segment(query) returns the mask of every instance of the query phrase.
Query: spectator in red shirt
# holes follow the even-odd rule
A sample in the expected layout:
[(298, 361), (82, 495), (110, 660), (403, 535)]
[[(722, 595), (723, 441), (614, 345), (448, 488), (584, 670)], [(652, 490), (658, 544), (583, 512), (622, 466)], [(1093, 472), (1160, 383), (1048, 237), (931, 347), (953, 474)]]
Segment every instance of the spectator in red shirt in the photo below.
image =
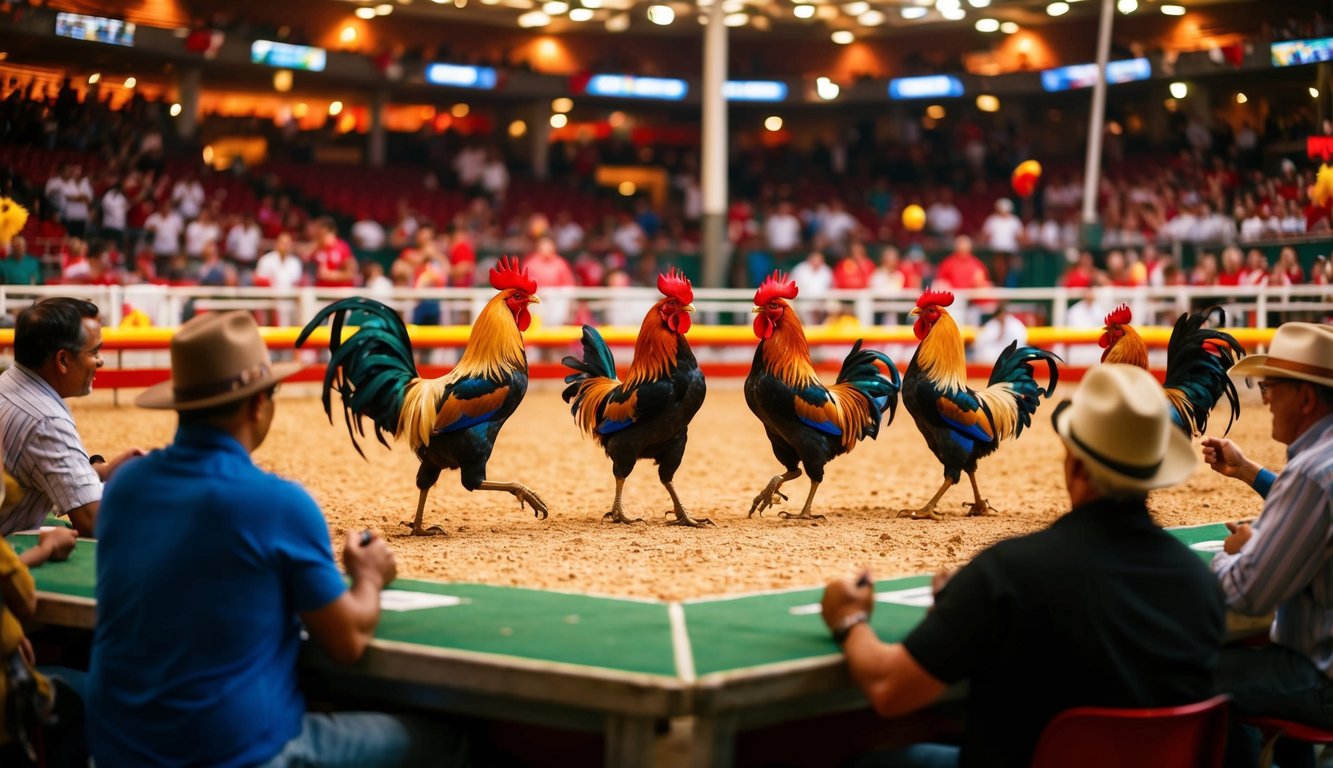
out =
[(455, 221), (450, 230), (451, 244), (448, 257), (450, 273), (449, 285), (453, 287), (472, 287), (474, 283), (476, 267), (476, 254), (470, 230), (462, 222)]
[(1221, 259), (1221, 270), (1216, 284), (1224, 286), (1240, 286), (1246, 277), (1242, 262), (1242, 253), (1240, 249), (1234, 246), (1228, 246), (1222, 250)]
[(328, 217), (321, 217), (312, 224), (312, 232), (315, 243), (315, 249), (311, 255), (311, 259), (316, 265), (315, 287), (354, 287), (359, 271), (357, 262), (348, 244), (337, 235), (335, 223)]
[(541, 237), (536, 242), (535, 248), (523, 265), (541, 290), (542, 304), (532, 306), (532, 313), (539, 316), (545, 325), (556, 326), (563, 325), (569, 320), (570, 300), (567, 291), (560, 290), (573, 287), (576, 283), (572, 269), (568, 261), (557, 252), (553, 240), (548, 237)]
[(954, 240), (954, 251), (942, 261), (937, 268), (932, 286), (933, 290), (962, 290), (992, 287), (992, 282), (984, 263), (973, 254), (971, 237), (960, 235)]
[(1278, 259), (1271, 272), (1269, 284), (1277, 286), (1286, 285), (1299, 285), (1304, 283), (1305, 279), (1304, 273), (1297, 258), (1295, 249), (1289, 246), (1284, 246), (1279, 253)]
[(1061, 278), (1061, 283), (1064, 287), (1072, 289), (1083, 289), (1090, 288), (1099, 283), (1099, 275), (1094, 263), (1093, 255), (1087, 250), (1079, 251), (1075, 261), (1069, 267)]
[(868, 288), (874, 269), (874, 263), (869, 259), (864, 244), (857, 242), (850, 247), (848, 255), (839, 261), (834, 270), (833, 282), (834, 288), (841, 290), (858, 290)]

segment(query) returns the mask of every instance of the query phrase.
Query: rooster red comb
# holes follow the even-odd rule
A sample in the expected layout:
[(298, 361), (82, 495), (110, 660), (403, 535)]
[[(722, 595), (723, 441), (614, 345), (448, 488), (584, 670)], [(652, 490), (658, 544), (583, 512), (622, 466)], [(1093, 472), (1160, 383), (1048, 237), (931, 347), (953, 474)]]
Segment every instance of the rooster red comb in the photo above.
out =
[(786, 275), (779, 271), (775, 271), (760, 286), (757, 290), (754, 299), (754, 304), (758, 306), (764, 305), (775, 299), (794, 299), (798, 294), (798, 286)]
[(688, 278), (680, 270), (673, 267), (663, 274), (659, 274), (657, 285), (660, 292), (667, 296), (675, 299), (682, 304), (691, 304), (693, 300), (692, 286)]
[(1121, 304), (1108, 314), (1105, 318), (1105, 326), (1126, 324), (1132, 322), (1132, 314), (1131, 310), (1127, 304)]
[(529, 275), (526, 268), (520, 268), (518, 258), (510, 256), (500, 258), (498, 265), (490, 270), (490, 283), (495, 290), (517, 289), (529, 294), (535, 294), (537, 290), (537, 284)]
[(916, 304), (917, 307), (923, 309), (929, 306), (948, 307), (953, 303), (954, 297), (952, 293), (948, 291), (941, 291), (927, 290), (921, 296)]

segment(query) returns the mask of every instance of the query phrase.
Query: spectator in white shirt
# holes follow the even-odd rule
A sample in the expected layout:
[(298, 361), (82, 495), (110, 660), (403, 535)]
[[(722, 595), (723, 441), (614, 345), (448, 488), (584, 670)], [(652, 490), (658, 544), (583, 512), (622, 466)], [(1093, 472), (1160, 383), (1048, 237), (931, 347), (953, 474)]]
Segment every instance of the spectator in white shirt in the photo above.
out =
[(849, 237), (857, 232), (859, 225), (856, 219), (846, 211), (843, 203), (838, 197), (830, 201), (828, 209), (819, 220), (819, 233), (833, 252), (840, 254), (844, 252)]
[(1027, 327), (1021, 320), (1009, 313), (1004, 302), (998, 302), (996, 312), (979, 328), (971, 347), (971, 357), (975, 362), (988, 364), (993, 363), (1010, 343), (1016, 341), (1019, 346), (1027, 345)]
[(93, 191), (90, 183), (77, 164), (70, 163), (64, 167), (61, 175), (50, 180), (47, 185), (46, 190), (48, 201), (58, 204), (58, 211), (61, 222), (70, 236), (81, 238), (85, 237), (93, 198)]
[(929, 205), (926, 211), (926, 227), (944, 242), (950, 242), (961, 228), (962, 220), (962, 214), (952, 200), (952, 192), (947, 188), (942, 188), (937, 199)]
[(1024, 226), (1020, 218), (1013, 213), (1013, 202), (1007, 198), (999, 198), (995, 204), (995, 211), (982, 223), (981, 232), (987, 247), (994, 254), (992, 270), (994, 274), (995, 284), (1007, 287), (1017, 287), (1017, 282), (1022, 266), (1019, 255), (1021, 240), (1024, 235)]
[(238, 222), (231, 227), (227, 234), (225, 246), (226, 253), (235, 267), (241, 286), (250, 284), (262, 241), (262, 232), (252, 212), (246, 211)]
[(810, 324), (818, 324), (823, 322), (827, 314), (826, 298), (833, 285), (834, 274), (821, 251), (810, 251), (808, 256), (793, 268), (791, 278), (800, 288), (802, 302), (797, 308), (805, 321)]
[(510, 180), (509, 173), (503, 158), (498, 151), (492, 150), (489, 154), (489, 158), (483, 168), (480, 182), (482, 189), (491, 199), (492, 203), (498, 205), (504, 200)]
[(205, 246), (210, 243), (216, 244), (221, 238), (221, 229), (210, 211), (206, 209), (199, 213), (198, 218), (188, 224), (185, 229), (185, 253), (192, 261), (201, 259)]
[(561, 211), (557, 216), (556, 220), (551, 230), (551, 235), (556, 245), (557, 251), (563, 253), (573, 253), (578, 251), (582, 246), (585, 234), (584, 229), (573, 219), (568, 211)]
[(192, 175), (188, 174), (174, 184), (171, 195), (171, 201), (176, 210), (185, 221), (192, 221), (199, 216), (203, 209), (206, 196), (204, 189), (198, 180)]
[(767, 243), (774, 256), (781, 261), (801, 246), (801, 222), (795, 214), (791, 203), (784, 201), (772, 212), (764, 224), (764, 232)]
[(184, 222), (178, 213), (173, 210), (167, 202), (161, 202), (157, 210), (148, 216), (143, 227), (150, 235), (151, 248), (157, 260), (157, 272), (164, 275), (170, 260), (178, 254), (182, 235), (185, 227)]
[(128, 212), (130, 204), (117, 182), (111, 185), (103, 195), (100, 202), (101, 215), (100, 230), (100, 237), (114, 243), (120, 250), (125, 248), (125, 232)]
[(387, 236), (383, 226), (369, 216), (364, 216), (353, 224), (351, 231), (352, 242), (357, 249), (365, 251), (376, 251), (385, 247), (387, 240)]
[(301, 259), (294, 251), (292, 236), (284, 231), (276, 238), (273, 250), (260, 257), (256, 265), (254, 279), (257, 286), (270, 287), (280, 290), (289, 290), (299, 285), (304, 277), (304, 265)]

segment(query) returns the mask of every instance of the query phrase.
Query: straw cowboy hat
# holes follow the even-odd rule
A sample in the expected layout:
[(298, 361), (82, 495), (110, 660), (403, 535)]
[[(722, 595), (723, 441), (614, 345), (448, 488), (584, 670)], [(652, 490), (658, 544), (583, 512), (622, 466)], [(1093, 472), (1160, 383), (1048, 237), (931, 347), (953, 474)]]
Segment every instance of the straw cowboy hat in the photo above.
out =
[(1052, 417), (1055, 429), (1066, 446), (1094, 476), (1107, 485), (1122, 490), (1143, 491), (1175, 485), (1190, 477), (1196, 467), (1196, 459), (1189, 438), (1171, 423), (1166, 395), (1157, 380), (1144, 369), (1122, 364), (1103, 364), (1091, 368), (1072, 399), (1059, 403)]
[(1231, 374), (1239, 376), (1254, 376), (1259, 375), (1302, 380), (1333, 388), (1333, 328), (1333, 326), (1302, 322), (1287, 322), (1278, 327), (1267, 355), (1250, 355), (1237, 362), (1230, 370)]
[(173, 337), (170, 346), (172, 379), (149, 388), (135, 400), (137, 406), (153, 409), (196, 410), (220, 405), (241, 399), (269, 388), (303, 368), (301, 363), (273, 363), (252, 314), (241, 311), (206, 313), (195, 317), (180, 327)]

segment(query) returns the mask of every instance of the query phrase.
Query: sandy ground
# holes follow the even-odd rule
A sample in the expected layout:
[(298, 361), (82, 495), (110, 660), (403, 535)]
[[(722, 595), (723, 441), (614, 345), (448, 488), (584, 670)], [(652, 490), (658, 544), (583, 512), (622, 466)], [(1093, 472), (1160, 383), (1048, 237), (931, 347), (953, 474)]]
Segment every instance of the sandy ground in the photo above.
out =
[[(1044, 527), (1067, 509), (1062, 472), (1063, 449), (1050, 424), (1051, 403), (1044, 403), (1031, 429), (981, 463), (977, 474), (982, 493), (999, 512), (984, 518), (959, 517), (972, 496), (965, 483), (950, 490), (940, 504), (951, 516), (941, 523), (896, 518), (899, 508), (920, 505), (938, 489), (942, 470), (905, 410), (873, 440), (829, 464), (813, 510), (828, 517), (820, 522), (785, 522), (773, 511), (747, 518), (752, 498), (779, 469), (758, 422), (745, 405), (739, 380), (710, 381), (708, 397), (692, 426), (689, 447), (674, 483), (691, 514), (713, 519), (714, 529), (667, 527), (668, 498), (651, 463), (642, 461), (625, 487), (626, 513), (647, 522), (626, 526), (601, 522), (615, 490), (609, 461), (599, 447), (579, 434), (554, 382), (534, 382), (524, 402), (502, 431), (487, 473), (492, 480), (522, 482), (543, 497), (552, 509), (549, 519), (537, 520), (506, 493), (463, 491), (456, 472), (445, 472), (429, 497), (425, 523), (444, 527), (448, 536), (414, 539), (398, 524), (416, 510), (415, 459), (403, 445), (388, 451), (373, 441), (365, 446), (368, 462), (355, 454), (338, 410), (334, 426), (327, 421), (314, 388), (290, 386), (280, 392), (274, 430), (255, 456), (258, 465), (303, 483), (325, 510), (335, 543), (348, 531), (369, 526), (387, 533), (403, 576), (676, 600), (735, 593), (821, 585), (825, 580), (868, 565), (877, 577), (905, 575), (961, 564), (995, 541)], [(175, 415), (133, 408), (133, 392), (121, 392), (118, 407), (108, 391), (70, 402), (89, 451), (112, 455), (133, 444), (150, 450), (171, 440)], [(1150, 505), (1160, 523), (1168, 526), (1222, 521), (1258, 514), (1260, 498), (1239, 483), (1214, 474), (1201, 464), (1189, 483), (1151, 495)], [(1281, 466), (1285, 453), (1269, 436), (1270, 418), (1255, 389), (1243, 391), (1242, 417), (1230, 433), (1252, 457), (1271, 467)], [(783, 507), (798, 512), (810, 485), (803, 477), (783, 487), (792, 500)], [(1221, 434), (1224, 417), (1210, 431)], [(1061, 386), (1057, 400), (1073, 389)]]

